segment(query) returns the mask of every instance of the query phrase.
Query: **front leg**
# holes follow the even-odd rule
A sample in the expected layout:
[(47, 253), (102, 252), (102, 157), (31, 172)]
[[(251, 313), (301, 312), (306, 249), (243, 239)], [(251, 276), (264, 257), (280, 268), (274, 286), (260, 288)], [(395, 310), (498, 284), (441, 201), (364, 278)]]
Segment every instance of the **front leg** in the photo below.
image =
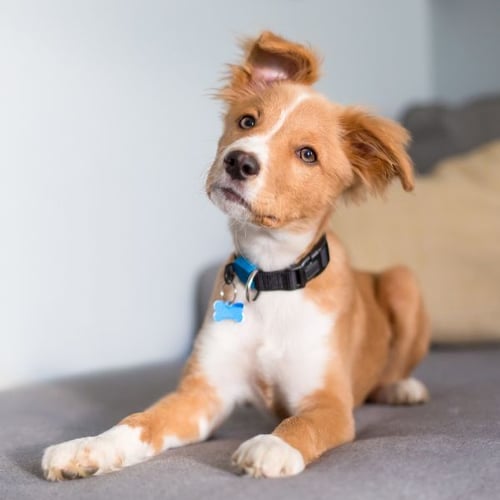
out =
[(187, 366), (178, 388), (175, 392), (168, 395), (143, 412), (131, 415), (109, 430), (97, 436), (77, 439), (49, 447), (45, 451), (42, 461), (42, 468), (46, 478), (53, 481), (79, 478), (111, 472), (143, 461), (167, 449), (206, 439), (212, 430), (221, 422), (231, 409), (231, 405), (222, 399), (217, 391), (207, 380), (195, 359), (193, 357)]
[(283, 477), (298, 474), (312, 461), (329, 449), (353, 440), (354, 436), (354, 420), (352, 412), (352, 406), (348, 399), (344, 400), (324, 391), (319, 391), (306, 400), (297, 414), (283, 420), (271, 434), (259, 435), (244, 442), (236, 451), (233, 456), (233, 465), (246, 474), (256, 477)]

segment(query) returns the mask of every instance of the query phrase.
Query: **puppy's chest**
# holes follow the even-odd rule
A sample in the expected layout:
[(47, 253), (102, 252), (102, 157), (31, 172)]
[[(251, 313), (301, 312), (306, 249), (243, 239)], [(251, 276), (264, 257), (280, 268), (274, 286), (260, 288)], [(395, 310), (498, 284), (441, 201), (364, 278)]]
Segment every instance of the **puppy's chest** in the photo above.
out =
[(331, 357), (330, 339), (334, 325), (334, 315), (325, 313), (306, 297), (303, 291), (294, 292), (270, 292), (261, 294), (257, 301), (248, 305), (246, 309), (244, 328), (247, 334), (253, 337), (249, 378), (252, 389), (252, 398), (257, 403), (279, 411), (288, 411), (300, 403), (301, 399), (322, 385), (327, 364)]

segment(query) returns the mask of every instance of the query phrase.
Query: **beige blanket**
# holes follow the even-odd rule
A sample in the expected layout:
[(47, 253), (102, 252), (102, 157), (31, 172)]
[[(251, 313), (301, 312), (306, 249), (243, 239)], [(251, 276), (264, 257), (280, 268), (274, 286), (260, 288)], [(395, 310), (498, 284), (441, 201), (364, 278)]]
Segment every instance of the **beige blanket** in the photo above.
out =
[(432, 175), (418, 179), (414, 193), (406, 193), (395, 183), (388, 192), (385, 200), (373, 199), (359, 205), (340, 206), (332, 219), (332, 227), (348, 247), (354, 266), (371, 270), (379, 270), (397, 263), (408, 264), (419, 277), (433, 325), (433, 340), (441, 342), (500, 340), (500, 141), (496, 141), (467, 154), (442, 161)]

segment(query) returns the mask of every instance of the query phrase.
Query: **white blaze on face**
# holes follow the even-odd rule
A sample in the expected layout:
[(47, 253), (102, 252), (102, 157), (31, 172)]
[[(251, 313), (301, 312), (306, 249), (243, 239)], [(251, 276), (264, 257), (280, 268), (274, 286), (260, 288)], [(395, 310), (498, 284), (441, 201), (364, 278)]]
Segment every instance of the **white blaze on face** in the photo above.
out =
[(229, 152), (239, 150), (255, 155), (261, 168), (259, 175), (256, 178), (251, 187), (246, 188), (245, 192), (248, 202), (254, 200), (261, 190), (265, 182), (265, 175), (268, 168), (269, 156), (269, 144), (271, 140), (281, 129), (292, 112), (304, 101), (313, 97), (310, 93), (303, 92), (297, 96), (286, 109), (282, 110), (277, 120), (274, 124), (266, 133), (253, 135), (241, 138), (228, 145), (222, 152), (219, 160), (223, 163), (223, 160)]

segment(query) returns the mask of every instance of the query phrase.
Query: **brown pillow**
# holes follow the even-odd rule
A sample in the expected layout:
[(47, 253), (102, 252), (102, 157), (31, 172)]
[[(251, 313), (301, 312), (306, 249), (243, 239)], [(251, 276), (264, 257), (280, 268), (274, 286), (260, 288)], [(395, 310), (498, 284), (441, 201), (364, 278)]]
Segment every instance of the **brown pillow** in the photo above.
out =
[(377, 271), (395, 264), (407, 264), (415, 271), (421, 283), (432, 322), (434, 342), (450, 342), (500, 340), (500, 141), (495, 141), (469, 153), (442, 161), (432, 175), (417, 179), (415, 193), (404, 193), (399, 186), (393, 185), (384, 200), (372, 199), (358, 206), (352, 205), (339, 207), (332, 219), (332, 226), (349, 250), (353, 263), (357, 267)]

